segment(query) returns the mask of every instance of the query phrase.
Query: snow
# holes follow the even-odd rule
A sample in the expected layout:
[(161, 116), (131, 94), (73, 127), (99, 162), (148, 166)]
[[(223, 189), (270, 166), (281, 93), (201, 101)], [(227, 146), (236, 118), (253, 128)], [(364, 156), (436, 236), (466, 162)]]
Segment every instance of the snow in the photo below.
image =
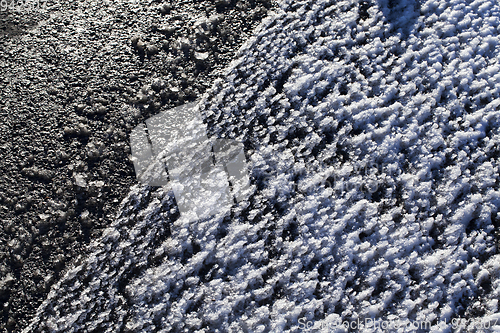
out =
[[(347, 331), (335, 323), (371, 319), (417, 323), (429, 321), (433, 332), (450, 332), (457, 319), (489, 322), (499, 318), (500, 258), (498, 251), (499, 204), (500, 85), (498, 71), (500, 6), (495, 1), (372, 1), (365, 10), (357, 1), (281, 1), (279, 9), (262, 24), (227, 71), (226, 79), (218, 81), (198, 105), (208, 125), (208, 136), (243, 141), (251, 174), (250, 197), (234, 204), (229, 215), (222, 214), (194, 222), (179, 218), (171, 188), (134, 187), (122, 204), (119, 216), (102, 238), (91, 245), (92, 253), (56, 284), (27, 331), (88, 331), (195, 332), (299, 332), (305, 327), (326, 328), (331, 332)], [(382, 332), (381, 326), (364, 327), (363, 332)], [(359, 184), (376, 183), (374, 192)], [(482, 330), (493, 332), (500, 330), (498, 325)], [(474, 331), (468, 326), (456, 331)], [(366, 166), (377, 166), (368, 173)]]
[(87, 187), (87, 182), (84, 174), (75, 174), (74, 176), (75, 180), (75, 184), (80, 187), (84, 188)]

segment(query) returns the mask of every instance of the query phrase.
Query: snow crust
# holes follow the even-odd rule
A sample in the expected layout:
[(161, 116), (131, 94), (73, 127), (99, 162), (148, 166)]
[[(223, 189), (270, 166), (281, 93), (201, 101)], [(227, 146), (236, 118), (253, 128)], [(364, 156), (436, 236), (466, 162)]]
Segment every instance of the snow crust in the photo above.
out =
[[(251, 172), (252, 195), (233, 206), (229, 216), (218, 216), (192, 223), (180, 219), (170, 188), (134, 187), (124, 201), (115, 223), (91, 247), (89, 256), (81, 259), (54, 287), (26, 332), (119, 332), (301, 332), (309, 322), (317, 331), (340, 332), (348, 331), (331, 323), (371, 319), (431, 321), (431, 332), (478, 331), (470, 327), (455, 328), (456, 319), (492, 321), (499, 318), (500, 278), (500, 258), (498, 251), (500, 193), (499, 189), (500, 97), (499, 48), (500, 6), (494, 1), (381, 1), (373, 2), (341, 1), (281, 1), (279, 9), (265, 21), (229, 68), (225, 79), (218, 81), (199, 105), (208, 125), (209, 136), (243, 142)], [(382, 332), (381, 327), (365, 327), (362, 332)], [(481, 331), (499, 332), (499, 325)]]

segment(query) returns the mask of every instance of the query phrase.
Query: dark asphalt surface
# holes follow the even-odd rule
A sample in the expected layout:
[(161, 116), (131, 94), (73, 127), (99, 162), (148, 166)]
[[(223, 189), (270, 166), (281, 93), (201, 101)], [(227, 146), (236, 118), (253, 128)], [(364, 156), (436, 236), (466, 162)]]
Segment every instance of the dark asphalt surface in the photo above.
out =
[(68, 2), (56, 0), (41, 3), (45, 8), (33, 11), (20, 7), (0, 12), (0, 293), (0, 332), (15, 332), (25, 327), (53, 284), (76, 257), (85, 254), (85, 248), (114, 218), (118, 204), (136, 181), (130, 157), (128, 134), (137, 124), (164, 109), (195, 100), (205, 92), (235, 56), (235, 52), (273, 5), (268, 1), (238, 0), (158, 2), (120, 1), (85, 1)]

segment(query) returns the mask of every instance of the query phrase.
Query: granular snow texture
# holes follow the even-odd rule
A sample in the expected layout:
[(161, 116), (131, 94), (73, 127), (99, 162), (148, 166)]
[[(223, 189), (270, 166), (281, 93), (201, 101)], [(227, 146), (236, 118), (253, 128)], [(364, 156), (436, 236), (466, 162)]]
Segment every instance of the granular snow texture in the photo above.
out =
[[(325, 332), (348, 331), (335, 322), (374, 319), (431, 322), (431, 328), (414, 328), (410, 331), (450, 332), (459, 319), (493, 323), (499, 319), (500, 263), (498, 238), (500, 197), (499, 185), (500, 103), (499, 41), (500, 7), (495, 1), (339, 1), (281, 1), (280, 8), (263, 23), (252, 40), (246, 43), (222, 80), (218, 81), (197, 107), (205, 115), (210, 136), (244, 141), (252, 179), (252, 194), (248, 200), (235, 204), (230, 215), (187, 224), (179, 218), (171, 190), (135, 186), (123, 203), (120, 215), (100, 240), (92, 243), (93, 254), (69, 271), (54, 287), (27, 331), (104, 332), (296, 332), (312, 327)], [(364, 327), (363, 332), (382, 331), (381, 327)], [(499, 331), (499, 325), (481, 331)], [(465, 326), (454, 331), (474, 331)]]

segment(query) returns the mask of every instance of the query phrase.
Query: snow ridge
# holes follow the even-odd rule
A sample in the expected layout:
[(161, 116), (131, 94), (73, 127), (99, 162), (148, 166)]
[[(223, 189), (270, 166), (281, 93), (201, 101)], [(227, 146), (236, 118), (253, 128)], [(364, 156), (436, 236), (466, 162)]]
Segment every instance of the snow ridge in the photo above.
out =
[[(494, 1), (435, 1), (389, 0), (371, 1), (281, 1), (279, 10), (266, 20), (250, 41), (246, 43), (222, 80), (218, 81), (198, 106), (208, 122), (209, 136), (244, 142), (252, 179), (252, 196), (234, 206), (230, 216), (218, 216), (191, 224), (179, 219), (170, 190), (133, 187), (116, 221), (99, 241), (92, 244), (93, 252), (56, 284), (26, 332), (119, 332), (298, 332), (309, 326), (331, 332), (347, 332), (335, 322), (374, 319), (429, 321), (433, 332), (448, 332), (457, 318), (499, 319), (500, 278), (499, 231), (500, 64), (499, 47), (500, 6)], [(382, 327), (364, 327), (363, 332), (382, 332)], [(455, 331), (474, 331), (468, 326)]]

